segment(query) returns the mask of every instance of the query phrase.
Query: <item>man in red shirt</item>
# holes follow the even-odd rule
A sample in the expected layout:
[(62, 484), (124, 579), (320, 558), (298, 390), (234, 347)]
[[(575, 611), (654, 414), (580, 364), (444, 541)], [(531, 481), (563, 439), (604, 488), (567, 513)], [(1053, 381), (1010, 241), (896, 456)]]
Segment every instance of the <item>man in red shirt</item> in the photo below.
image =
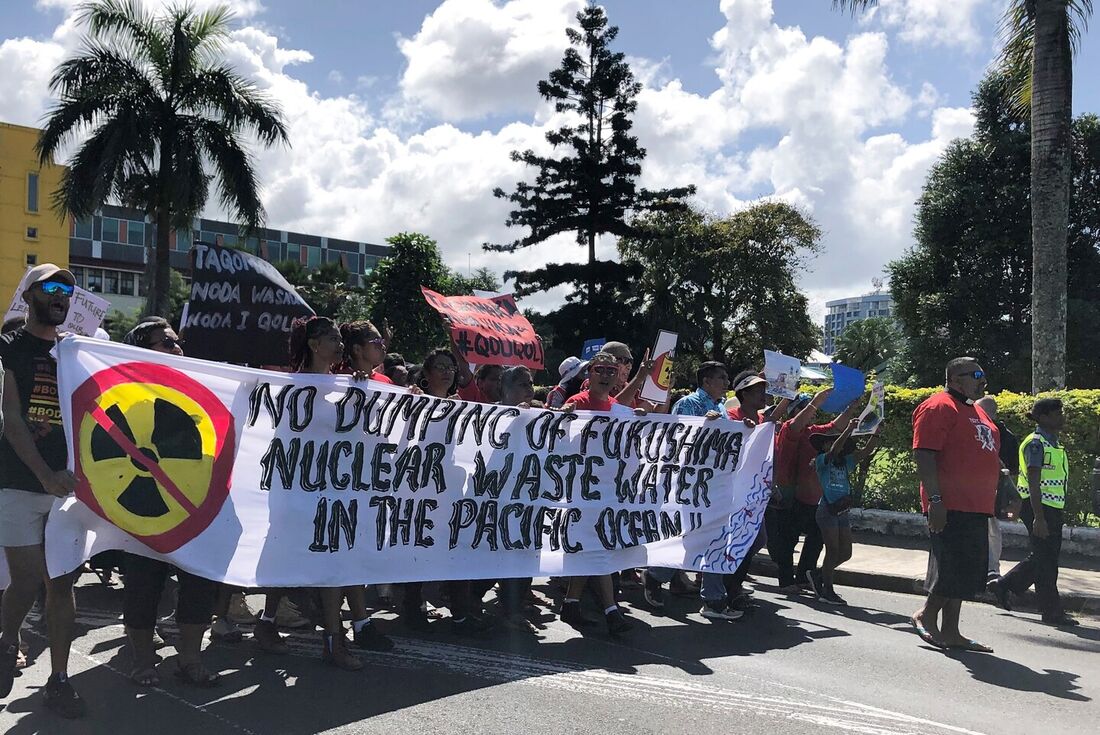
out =
[(588, 371), (587, 388), (567, 399), (563, 410), (587, 410), (594, 411), (630, 414), (634, 412), (620, 403), (612, 394), (618, 380), (620, 369), (615, 357), (609, 353), (600, 352), (590, 360), (587, 367)]
[[(588, 388), (568, 398), (561, 410), (568, 412), (579, 410), (618, 413), (633, 415), (635, 411), (622, 405), (611, 394), (619, 375), (619, 365), (614, 355), (600, 351), (588, 363)], [(605, 616), (609, 632), (613, 635), (619, 635), (630, 630), (631, 626), (616, 604), (612, 574), (596, 577), (596, 587)], [(592, 624), (581, 613), (580, 597), (589, 577), (571, 577), (560, 612), (560, 620), (577, 629)]]
[(973, 598), (985, 589), (988, 563), (988, 520), (993, 514), (1000, 469), (998, 429), (986, 413), (973, 402), (984, 396), (987, 383), (985, 373), (974, 357), (961, 357), (948, 362), (945, 373), (946, 389), (921, 403), (913, 413), (913, 454), (921, 481), (921, 501), (928, 518), (931, 545), (926, 584), (928, 595), (924, 607), (912, 616), (911, 621), (922, 639), (935, 647), (984, 652), (993, 652), (989, 647), (963, 636), (959, 630), (961, 601)]

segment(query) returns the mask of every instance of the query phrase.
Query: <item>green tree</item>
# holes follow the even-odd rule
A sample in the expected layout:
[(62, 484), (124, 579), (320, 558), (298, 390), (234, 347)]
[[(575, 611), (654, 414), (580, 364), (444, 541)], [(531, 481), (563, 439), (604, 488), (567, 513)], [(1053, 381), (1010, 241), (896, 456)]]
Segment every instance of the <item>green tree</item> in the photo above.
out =
[(449, 295), (472, 295), (474, 290), (494, 292), (500, 292), (502, 285), (496, 274), (486, 267), (479, 267), (470, 276), (465, 276), (456, 271), (452, 271), (444, 291)]
[(803, 358), (820, 342), (820, 333), (809, 316), (807, 299), (796, 287), (795, 278), (819, 248), (821, 233), (811, 219), (786, 202), (763, 202), (720, 219), (696, 211), (644, 214), (633, 223), (643, 236), (622, 238), (618, 244), (625, 266), (636, 271), (633, 321), (678, 332), (677, 365), (719, 359), (734, 370), (760, 364), (762, 349), (769, 348)]
[[(576, 15), (580, 28), (566, 28), (570, 44), (559, 67), (538, 85), (539, 94), (567, 116), (567, 123), (545, 135), (559, 157), (538, 156), (533, 150), (512, 152), (512, 158), (538, 170), (534, 184), (519, 182), (511, 194), (497, 188), (493, 195), (510, 200), (515, 207), (505, 224), (528, 229), (529, 234), (508, 244), (485, 244), (487, 250), (512, 252), (541, 243), (559, 233), (575, 233), (577, 243), (588, 248), (587, 266), (553, 265), (534, 273), (516, 273), (518, 295), (573, 283), (588, 307), (596, 306), (601, 267), (596, 260), (596, 245), (599, 235), (639, 236), (627, 221), (632, 212), (682, 209), (682, 199), (695, 191), (692, 186), (656, 191), (641, 189), (634, 184), (646, 154), (630, 131), (640, 88), (622, 54), (609, 49), (618, 32), (600, 7), (591, 4)], [(587, 324), (592, 310), (582, 316)]]
[[(1021, 118), (1005, 94), (1004, 77), (995, 74), (982, 81), (974, 95), (976, 122), (973, 138), (953, 142), (931, 170), (918, 203), (915, 232), (916, 245), (888, 267), (897, 315), (907, 342), (905, 361), (915, 384), (940, 384), (945, 360), (964, 353), (979, 356), (996, 385), (1027, 392), (1031, 389), (1032, 301), (1032, 264), (1030, 194), (1030, 131), (1026, 116)], [(1093, 115), (1079, 117), (1073, 125), (1073, 173), (1069, 234), (1068, 327), (1068, 377), (1070, 385), (1084, 387), (1100, 385), (1100, 337), (1096, 328), (1100, 315), (1100, 195), (1100, 121)]]
[[(1093, 9), (1093, 0), (1009, 0), (1002, 25), (1006, 41), (1000, 59), (1001, 68), (1019, 106), (1030, 114), (1030, 230), (1032, 271), (1034, 278), (1030, 308), (1032, 315), (1031, 383), (1033, 392), (1065, 388), (1067, 375), (1068, 279), (1067, 233), (1070, 221), (1072, 173), (1072, 56)], [(877, 4), (877, 0), (833, 0), (834, 7), (858, 10)]]
[(898, 356), (902, 338), (893, 320), (888, 318), (876, 317), (859, 321), (847, 326), (837, 340), (838, 349), (835, 357), (838, 362), (866, 372), (873, 370), (881, 373), (893, 359)]
[(61, 63), (51, 79), (50, 89), (59, 99), (50, 112), (36, 148), (44, 163), (68, 143), (83, 139), (70, 161), (54, 199), (56, 210), (80, 219), (112, 199), (145, 212), (155, 223), (156, 237), (148, 274), (147, 313), (168, 313), (170, 282), (169, 253), (171, 229), (188, 227), (207, 201), (211, 181), (216, 179), (220, 203), (250, 230), (265, 219), (253, 158), (245, 139), (251, 134), (265, 146), (288, 140), (279, 107), (222, 61), (222, 51), (234, 15), (223, 5), (200, 13), (191, 5), (174, 6), (158, 16), (150, 13), (139, 0), (99, 0), (82, 5), (77, 19), (89, 29), (79, 54)]
[[(281, 261), (274, 264), (287, 281), (293, 286), (311, 308), (320, 316), (337, 318), (342, 309), (346, 309), (348, 300), (364, 294), (361, 290), (349, 285), (349, 271), (339, 262), (325, 262), (310, 271), (298, 261)], [(350, 309), (348, 313), (355, 313), (356, 309)]]
[(402, 233), (386, 239), (393, 249), (390, 256), (382, 260), (374, 271), (368, 294), (372, 309), (372, 319), (379, 327), (388, 322), (394, 330), (394, 339), (390, 349), (402, 353), (408, 360), (420, 360), (432, 349), (449, 343), (448, 335), (437, 312), (426, 302), (421, 291), (421, 285), (446, 295), (454, 281), (454, 274), (445, 266), (435, 241), (420, 233)]

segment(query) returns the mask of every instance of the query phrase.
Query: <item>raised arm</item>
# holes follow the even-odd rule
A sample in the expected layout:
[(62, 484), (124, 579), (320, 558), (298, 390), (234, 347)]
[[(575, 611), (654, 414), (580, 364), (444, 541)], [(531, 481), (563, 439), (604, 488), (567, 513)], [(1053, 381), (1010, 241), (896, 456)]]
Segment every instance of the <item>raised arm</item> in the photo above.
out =
[(646, 377), (650, 374), (655, 363), (650, 358), (650, 350), (647, 348), (641, 362), (638, 370), (630, 381), (616, 397), (616, 401), (628, 405), (632, 404), (644, 385)]
[(827, 388), (817, 393), (812, 399), (794, 418), (788, 430), (794, 435), (802, 433), (812, 422), (820, 408), (832, 393), (832, 389)]

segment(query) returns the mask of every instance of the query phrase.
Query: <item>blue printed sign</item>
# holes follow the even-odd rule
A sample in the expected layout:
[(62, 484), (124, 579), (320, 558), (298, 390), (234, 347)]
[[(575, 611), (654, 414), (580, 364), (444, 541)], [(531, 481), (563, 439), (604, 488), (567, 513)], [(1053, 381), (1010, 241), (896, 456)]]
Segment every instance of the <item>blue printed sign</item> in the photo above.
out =
[(596, 338), (587, 340), (584, 343), (582, 351), (580, 356), (582, 360), (588, 361), (597, 354), (607, 342), (606, 338)]

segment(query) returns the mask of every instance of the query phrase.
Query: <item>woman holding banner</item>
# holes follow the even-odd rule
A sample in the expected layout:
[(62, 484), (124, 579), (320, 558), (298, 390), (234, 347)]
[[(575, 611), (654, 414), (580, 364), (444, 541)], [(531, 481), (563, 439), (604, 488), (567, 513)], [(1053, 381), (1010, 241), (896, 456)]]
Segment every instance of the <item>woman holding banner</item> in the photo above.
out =
[(393, 381), (381, 371), (376, 372), (382, 365), (386, 358), (387, 341), (371, 321), (364, 320), (340, 324), (339, 330), (344, 346), (343, 360), (337, 372), (348, 374), (362, 375), (369, 379), (392, 385)]
[[(122, 563), (124, 574), (124, 625), (133, 653), (132, 681), (141, 686), (152, 687), (161, 684), (156, 669), (158, 657), (155, 651), (154, 636), (158, 607), (167, 578), (174, 571), (169, 564), (159, 560), (122, 552)], [(217, 686), (220, 682), (220, 675), (206, 668), (201, 659), (202, 640), (210, 622), (218, 587), (216, 583), (176, 568), (175, 574), (179, 583), (178, 598), (175, 613), (180, 632), (176, 677), (187, 684), (204, 688)], [(140, 322), (122, 338), (122, 343), (182, 357), (181, 341), (167, 321), (160, 317), (148, 317)]]
[[(461, 635), (474, 635), (483, 633), (492, 625), (478, 614), (470, 581), (451, 580), (445, 585), (451, 617), (452, 632)], [(418, 383), (420, 389), (426, 395), (442, 398), (453, 396), (456, 389), (457, 362), (450, 349), (438, 348), (426, 357)], [(413, 630), (425, 630), (429, 624), (423, 593), (423, 582), (412, 582), (404, 585), (404, 596), (401, 619), (404, 624)]]
[[(339, 331), (333, 321), (325, 317), (298, 318), (292, 324), (290, 338), (290, 366), (294, 373), (330, 374), (344, 356), (344, 345)], [(329, 587), (319, 589), (323, 622), (323, 646), (322, 659), (324, 663), (346, 670), (353, 671), (363, 668), (362, 661), (348, 651), (341, 615), (342, 600), (347, 595), (355, 613), (355, 600), (360, 600), (359, 608), (362, 613), (363, 587)], [(265, 619), (270, 611), (273, 620), (274, 609), (265, 610)], [(269, 595), (269, 608), (272, 595)]]

